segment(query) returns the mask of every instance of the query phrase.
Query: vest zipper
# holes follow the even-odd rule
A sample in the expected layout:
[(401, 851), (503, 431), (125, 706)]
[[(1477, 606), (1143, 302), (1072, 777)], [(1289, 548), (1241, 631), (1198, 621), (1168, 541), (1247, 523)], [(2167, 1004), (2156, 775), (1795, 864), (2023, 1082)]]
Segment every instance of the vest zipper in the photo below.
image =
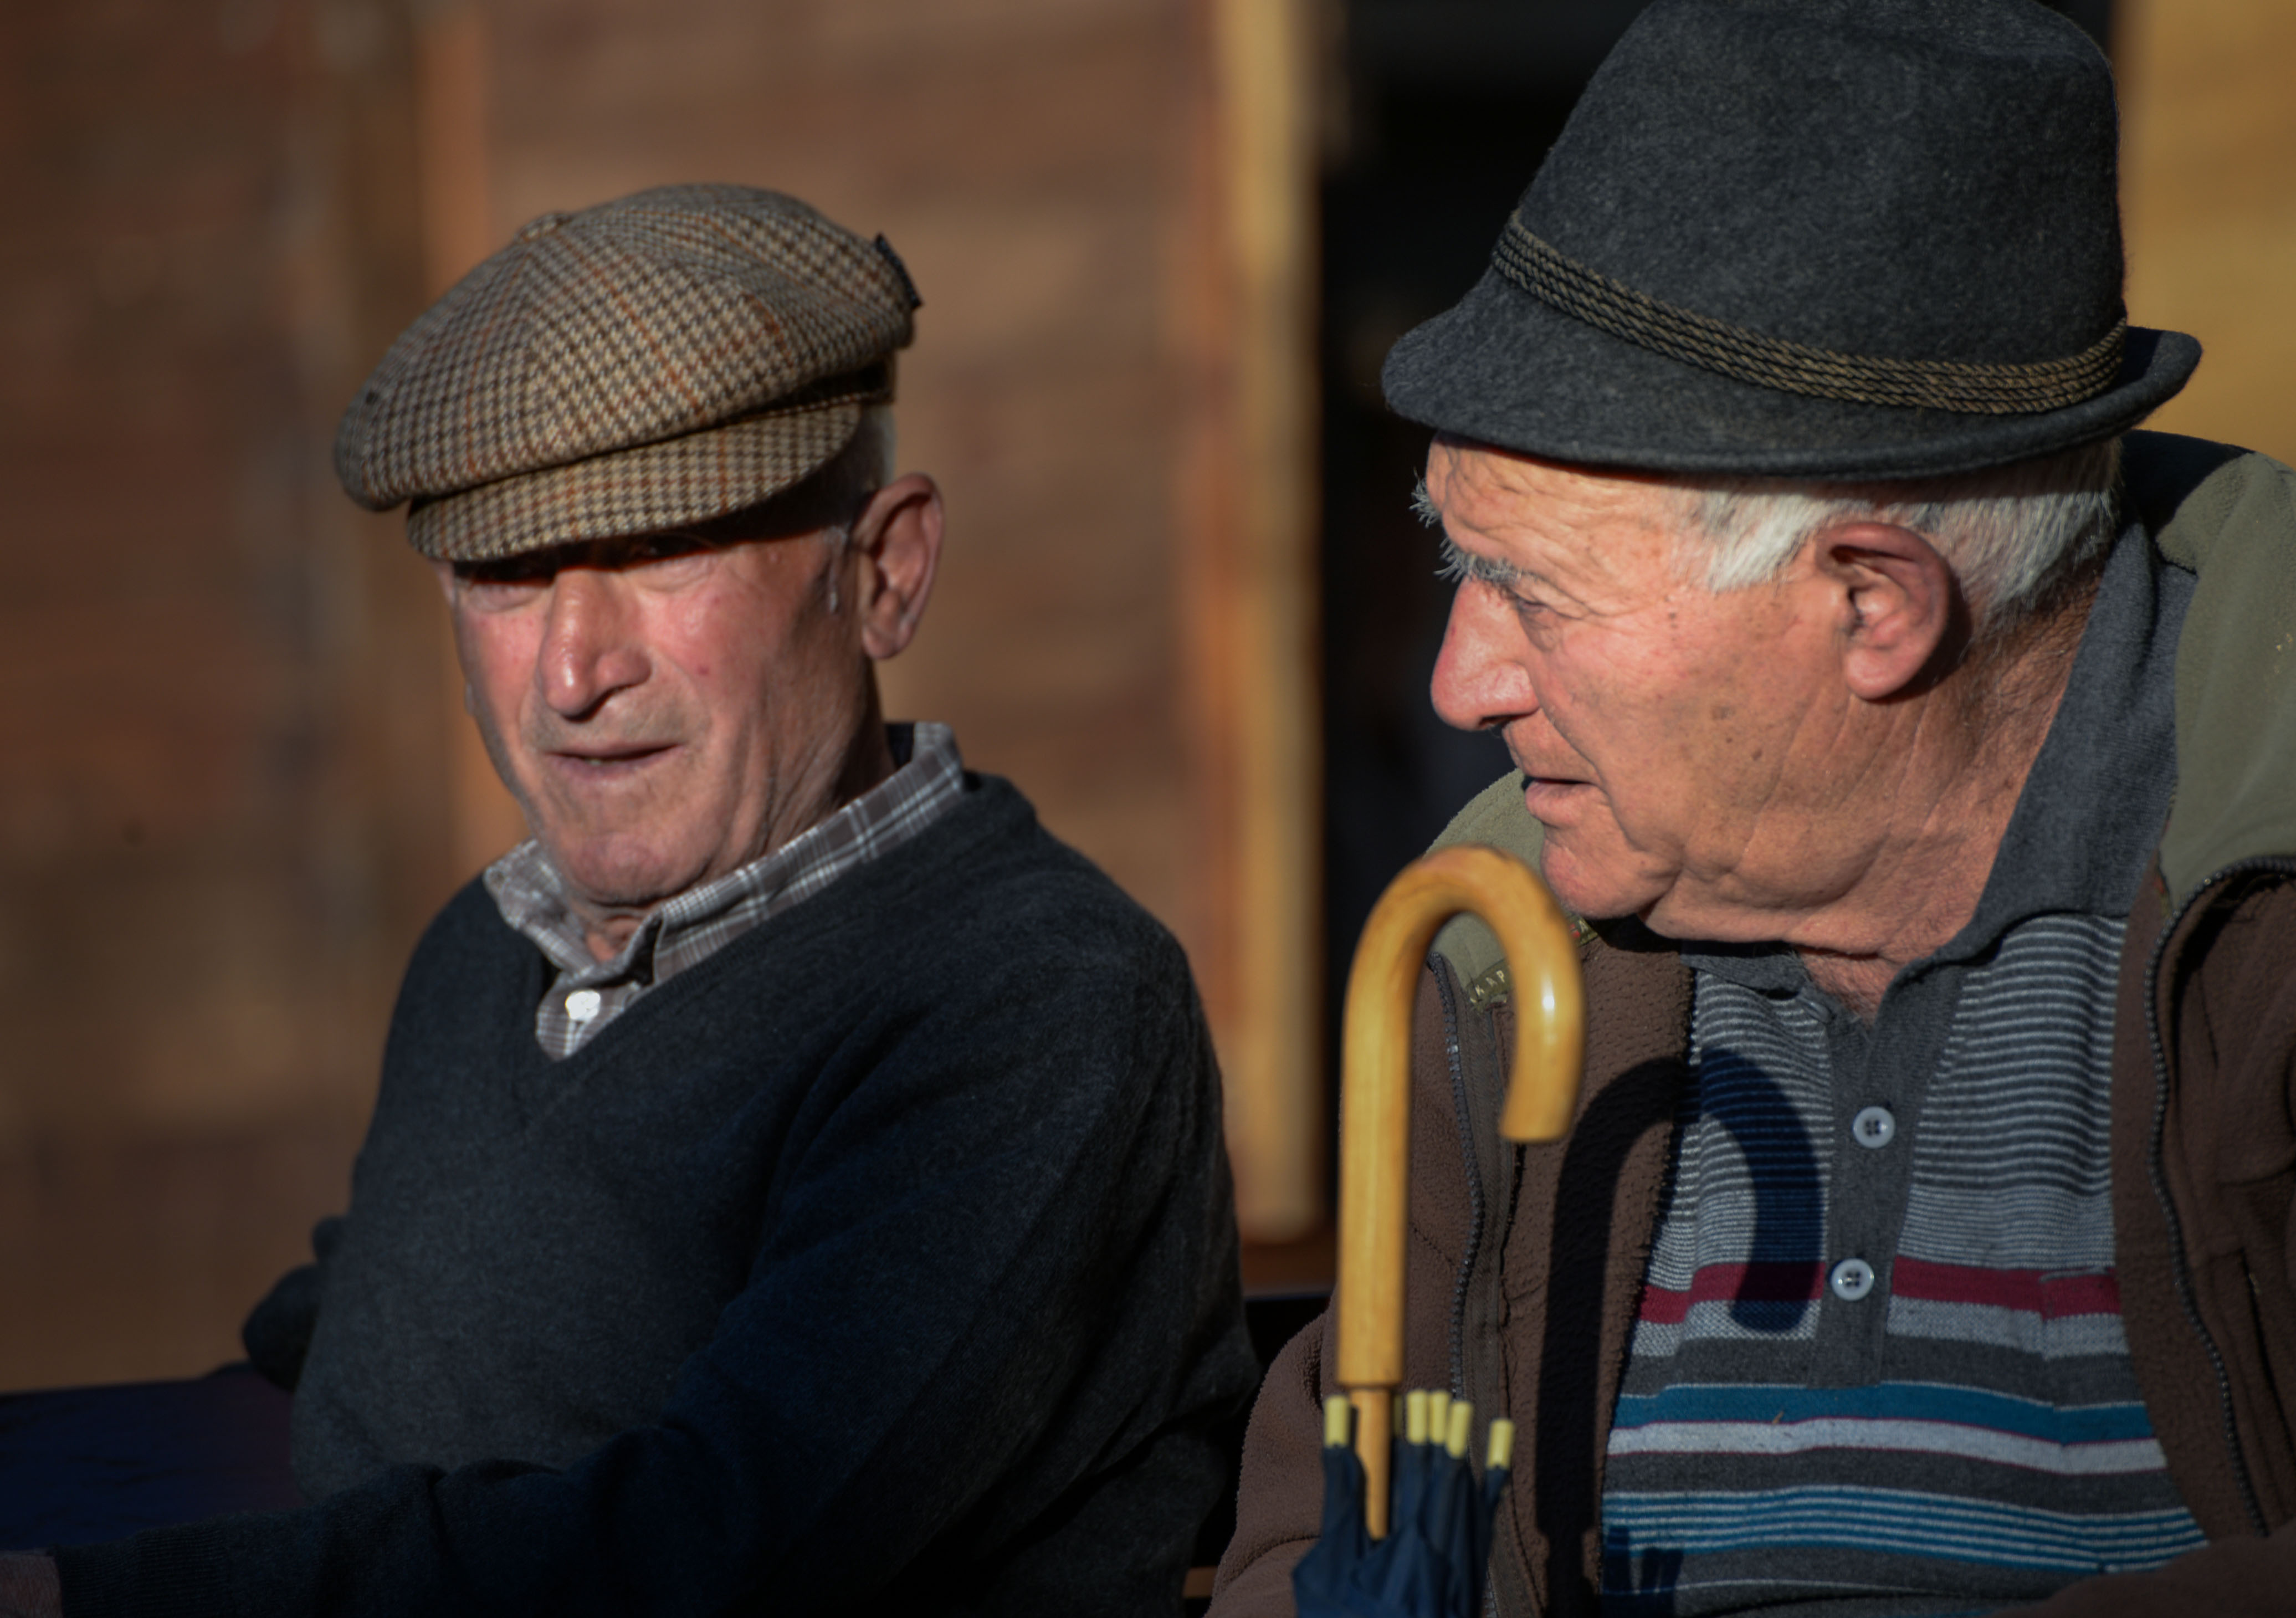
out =
[(2183, 1313), (2203, 1345), (2215, 1375), (2224, 1424), (2224, 1434), (2240, 1497), (2256, 1533), (2261, 1538), (2269, 1532), (2240, 1442), (2228, 1374), (2220, 1351), (2205, 1325), (2194, 1295), (2180, 1218), (2168, 1192), (2164, 1170), (2165, 1125), (2169, 1102), (2169, 1069), (2158, 1015), (2158, 981), (2168, 944), (2187, 916), (2211, 891), (2234, 877), (2261, 872), (2296, 875), (2296, 860), (2276, 857), (2259, 857), (2224, 866), (2202, 882), (2167, 923), (2151, 953), (2144, 981), (2145, 1023), (2151, 1047), (2156, 1088), (2153, 1123), (2148, 1154), (2148, 1176), (2169, 1229), (2172, 1269)]
[(1445, 1048), (1465, 1172), (1469, 1203), (1469, 1226), (1455, 1278), (1449, 1314), (1450, 1392), (1455, 1398), (1466, 1398), (1464, 1349), (1464, 1318), (1471, 1279), (1483, 1236), (1485, 1199), (1476, 1148), (1477, 1136), (1464, 1074), (1458, 1032), (1456, 991), (1439, 957), (1431, 957), (1428, 965), (1435, 978), (1442, 1004), (1445, 1026)]
[[(1456, 990), (1440, 958), (1431, 955), (1428, 964), (1436, 980), (1443, 1008), (1446, 1054), (1469, 1196), (1469, 1228), (1455, 1277), (1449, 1319), (1450, 1390), (1455, 1398), (1465, 1398), (1464, 1315), (1486, 1225), (1486, 1195), (1480, 1174), (1472, 1105), (1464, 1079), (1458, 1030)], [(1498, 1581), (1487, 1572), (1480, 1618), (1499, 1618)], [(1500, 1536), (1513, 1534), (1511, 1513), (1503, 1507), (1493, 1534), (1494, 1561)], [(1502, 1412), (1493, 1408), (1486, 1417), (1496, 1417)]]

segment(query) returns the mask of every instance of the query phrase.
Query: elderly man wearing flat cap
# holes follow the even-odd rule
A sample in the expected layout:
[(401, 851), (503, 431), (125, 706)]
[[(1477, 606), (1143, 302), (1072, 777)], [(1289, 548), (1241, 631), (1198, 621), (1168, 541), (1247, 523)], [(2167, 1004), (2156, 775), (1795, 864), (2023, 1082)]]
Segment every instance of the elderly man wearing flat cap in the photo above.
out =
[[(910, 340), (914, 292), (894, 254), (770, 192), (695, 185), (537, 219), (406, 330), (346, 413), (337, 448), (345, 487), (375, 510), (411, 501), (406, 530), (449, 600), (472, 711), (534, 835), (455, 897), (422, 940), (402, 990), (348, 1212), (248, 1324), (257, 1367), (294, 1388), (294, 1464), (309, 1507), (164, 1531), (58, 1556), (64, 1613), (1169, 1613), (1226, 1466), (1208, 1430), (1247, 1399), (1257, 1368), (1243, 1335), (1216, 1071), (1184, 957), (1171, 939), (1088, 863), (1046, 835), (1012, 785), (966, 772), (946, 727), (882, 723), (871, 665), (909, 642), (932, 584), (943, 517), (931, 480), (890, 474), (891, 356)], [(53, 1594), (53, 1569), (18, 1562), (19, 1586)]]
[[(1419, 999), (1406, 1377), (1517, 1421), (1521, 1433), (1488, 1572), (1496, 1613), (1943, 1614), (2029, 1606), (2053, 1615), (2296, 1612), (2296, 473), (2258, 455), (2131, 430), (2194, 371), (2198, 344), (2124, 319), (2110, 71), (2078, 29), (2027, 0), (1659, 0), (1600, 69), (1464, 300), (1398, 343), (1383, 376), (1390, 406), (1432, 430), (1423, 500), (1458, 584), (1432, 696), (1449, 722), (1500, 732), (1518, 768), (1466, 807), (1444, 838), (1523, 852), (1581, 923), (1589, 1023), (1581, 1112), (1565, 1142), (1514, 1149), (1495, 1129), (1513, 1011), (1489, 933), (1459, 922), (1440, 938)], [(1333, 1392), (1327, 1326), (1290, 1345), (1259, 1400), (1216, 1614), (1290, 1612), (1291, 1570), (1317, 1532), (1319, 1397)]]

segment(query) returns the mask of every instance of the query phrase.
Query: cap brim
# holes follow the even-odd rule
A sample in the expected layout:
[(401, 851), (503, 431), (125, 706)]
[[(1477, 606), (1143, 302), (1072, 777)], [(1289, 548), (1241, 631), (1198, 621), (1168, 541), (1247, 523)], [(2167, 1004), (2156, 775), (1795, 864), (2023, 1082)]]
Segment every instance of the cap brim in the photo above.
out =
[(569, 543), (668, 530), (714, 519), (790, 489), (825, 464), (850, 443), (871, 399), (846, 398), (796, 410), (763, 413), (691, 434), (511, 477), (411, 505), (407, 520), (408, 541), (426, 557), (459, 562), (491, 561)]
[(1389, 354), (1382, 377), (1388, 405), (1406, 419), (1472, 440), (1560, 461), (1647, 471), (1853, 480), (1926, 477), (2003, 465), (2105, 439), (2133, 427), (2184, 386), (2202, 357), (2199, 341), (2182, 333), (2129, 327), (2120, 379), (2107, 392), (2072, 407), (2030, 415), (1994, 415), (1858, 404), (1773, 390), (1689, 365), (1619, 340), (1519, 290), (1492, 270), (1455, 308), (1408, 332)]

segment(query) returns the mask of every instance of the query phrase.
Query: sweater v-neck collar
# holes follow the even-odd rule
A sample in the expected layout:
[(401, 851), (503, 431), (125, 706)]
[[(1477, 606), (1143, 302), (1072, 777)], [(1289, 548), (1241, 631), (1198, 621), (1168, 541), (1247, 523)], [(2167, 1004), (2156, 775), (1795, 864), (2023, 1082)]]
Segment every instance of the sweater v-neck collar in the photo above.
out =
[(780, 911), (644, 996), (606, 1028), (564, 1059), (554, 1058), (538, 1047), (532, 1035), (532, 1006), (554, 986), (554, 965), (533, 943), (493, 913), (501, 947), (523, 951), (517, 1013), (496, 1017), (500, 1031), (496, 1050), (527, 1124), (588, 1083), (594, 1072), (620, 1064), (633, 1050), (652, 1050), (664, 1031), (663, 1018), (675, 1018), (760, 950), (786, 948), (793, 932), (835, 924), (847, 915), (882, 909), (899, 902), (898, 891), (945, 871), (961, 869), (977, 849), (1014, 819), (1033, 814), (1025, 800), (1001, 778), (969, 776), (956, 804), (914, 837), (853, 871), (828, 890)]

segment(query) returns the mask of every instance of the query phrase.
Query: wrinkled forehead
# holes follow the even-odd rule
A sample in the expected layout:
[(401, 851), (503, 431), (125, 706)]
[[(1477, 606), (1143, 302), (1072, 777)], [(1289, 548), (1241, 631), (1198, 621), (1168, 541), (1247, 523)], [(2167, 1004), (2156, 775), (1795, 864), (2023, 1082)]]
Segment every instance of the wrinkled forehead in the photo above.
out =
[(1430, 444), (1425, 482), (1429, 503), (1452, 542), (1472, 551), (1496, 547), (1509, 554), (1523, 547), (1558, 560), (1583, 553), (1591, 563), (1620, 546), (1641, 551), (1653, 542), (1671, 546), (1689, 513), (1690, 493), (1682, 483), (1661, 474), (1574, 465), (1442, 435)]

